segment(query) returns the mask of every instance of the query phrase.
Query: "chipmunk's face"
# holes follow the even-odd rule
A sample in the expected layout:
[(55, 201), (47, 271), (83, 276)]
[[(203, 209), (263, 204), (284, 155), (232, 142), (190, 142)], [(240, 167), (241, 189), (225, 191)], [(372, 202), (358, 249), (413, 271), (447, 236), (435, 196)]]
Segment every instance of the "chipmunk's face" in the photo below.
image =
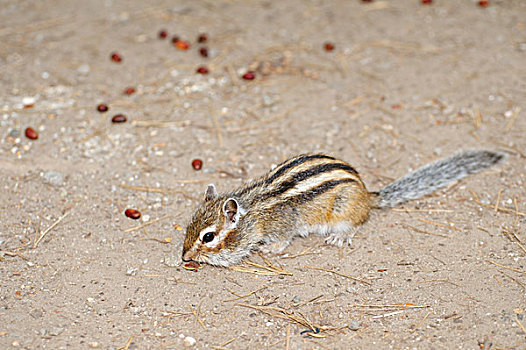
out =
[(238, 241), (238, 236), (237, 225), (244, 212), (235, 198), (223, 198), (218, 196), (214, 185), (209, 185), (205, 193), (205, 201), (196, 211), (187, 227), (182, 256), (183, 261), (193, 261), (209, 263), (209, 264), (226, 266), (230, 265), (229, 257), (232, 251), (236, 248)]

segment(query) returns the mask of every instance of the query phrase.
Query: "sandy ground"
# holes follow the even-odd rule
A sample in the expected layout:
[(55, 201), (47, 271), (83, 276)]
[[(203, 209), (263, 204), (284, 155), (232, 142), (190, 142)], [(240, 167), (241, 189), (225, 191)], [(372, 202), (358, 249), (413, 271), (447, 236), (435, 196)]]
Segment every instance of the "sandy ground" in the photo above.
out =
[[(417, 1), (200, 1), (33, 1), (3, 0), (0, 11), (0, 277), (0, 349), (178, 349), (186, 346), (201, 349), (277, 348), (282, 349), (453, 349), (526, 349), (525, 249), (526, 11), (526, 1), (491, 1), (488, 7), (480, 7), (476, 1), (435, 1), (429, 6)], [(496, 168), (466, 179), (445, 190), (395, 210), (376, 211), (355, 237), (353, 247), (340, 249), (324, 245), (321, 237), (298, 238), (282, 256), (267, 256), (270, 263), (286, 272), (264, 275), (206, 266), (195, 273), (182, 268), (180, 259), (184, 227), (210, 181), (223, 192), (261, 174), (285, 158), (298, 153), (324, 151), (347, 160), (359, 170), (371, 191), (414, 168), (462, 149), (485, 148), (506, 152), (507, 160)], [(187, 51), (175, 48), (170, 42), (174, 34), (192, 45)], [(135, 222), (123, 214), (126, 208), (138, 208), (143, 217)], [(27, 126), (40, 133), (36, 141), (23, 136)], [(128, 122), (112, 125), (111, 117), (124, 112)], [(190, 166), (195, 157), (204, 161), (200, 172)], [(255, 70), (255, 80), (240, 79), (248, 69)], [(119, 64), (110, 60), (110, 53), (117, 52), (124, 58)], [(201, 64), (209, 68), (209, 75), (195, 74)], [(97, 113), (98, 103), (107, 103), (109, 112)], [(206, 45), (210, 57), (200, 57), (198, 49)], [(196, 43), (200, 32), (208, 35), (207, 43)], [(169, 34), (165, 41), (157, 37), (163, 27)], [(334, 43), (333, 52), (323, 49), (326, 41)], [(267, 266), (260, 256), (253, 256), (251, 261)], [(131, 96), (122, 93), (128, 86), (137, 90)]]

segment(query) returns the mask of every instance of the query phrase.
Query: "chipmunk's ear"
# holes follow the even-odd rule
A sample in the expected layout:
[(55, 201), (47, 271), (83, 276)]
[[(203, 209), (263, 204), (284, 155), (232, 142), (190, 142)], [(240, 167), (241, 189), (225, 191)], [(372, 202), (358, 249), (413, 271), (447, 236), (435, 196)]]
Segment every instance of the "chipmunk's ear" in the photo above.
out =
[(209, 184), (205, 192), (205, 201), (209, 201), (214, 199), (216, 198), (218, 194), (217, 193), (216, 188), (214, 184)]
[(232, 228), (236, 227), (239, 220), (239, 219), (244, 212), (244, 211), (239, 205), (239, 204), (236, 199), (232, 198), (229, 198), (224, 202), (223, 207), (223, 213), (226, 219), (227, 227)]

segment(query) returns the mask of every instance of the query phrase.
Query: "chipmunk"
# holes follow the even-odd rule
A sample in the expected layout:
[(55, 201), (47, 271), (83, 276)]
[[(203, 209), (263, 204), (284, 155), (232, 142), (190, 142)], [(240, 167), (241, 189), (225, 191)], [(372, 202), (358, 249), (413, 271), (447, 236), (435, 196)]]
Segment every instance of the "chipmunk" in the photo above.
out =
[(202, 262), (226, 267), (240, 262), (256, 250), (266, 253), (281, 253), (296, 236), (305, 237), (311, 233), (326, 236), (326, 243), (340, 247), (345, 243), (350, 244), (358, 226), (367, 220), (372, 209), (393, 207), (410, 200), (417, 199), (464, 177), (495, 165), (503, 158), (504, 154), (488, 151), (476, 150), (457, 154), (428, 164), (402, 177), (376, 192), (369, 192), (355, 169), (346, 162), (325, 154), (305, 154), (288, 159), (263, 176), (227, 193), (218, 195), (214, 184), (208, 185), (202, 205), (196, 210), (187, 227), (182, 256), (183, 261)]

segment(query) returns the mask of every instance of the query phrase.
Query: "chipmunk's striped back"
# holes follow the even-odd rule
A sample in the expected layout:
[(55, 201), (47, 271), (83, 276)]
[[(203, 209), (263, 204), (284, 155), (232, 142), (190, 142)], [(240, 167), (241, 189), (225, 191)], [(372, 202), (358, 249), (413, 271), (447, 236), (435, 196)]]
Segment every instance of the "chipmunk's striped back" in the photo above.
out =
[(313, 200), (325, 193), (337, 191), (340, 186), (352, 183), (361, 188), (365, 188), (356, 170), (347, 163), (325, 154), (307, 154), (291, 158), (280, 164), (264, 176), (251, 182), (230, 195), (244, 199), (248, 205), (262, 205), (266, 207), (291, 201), (297, 204), (304, 204)]

